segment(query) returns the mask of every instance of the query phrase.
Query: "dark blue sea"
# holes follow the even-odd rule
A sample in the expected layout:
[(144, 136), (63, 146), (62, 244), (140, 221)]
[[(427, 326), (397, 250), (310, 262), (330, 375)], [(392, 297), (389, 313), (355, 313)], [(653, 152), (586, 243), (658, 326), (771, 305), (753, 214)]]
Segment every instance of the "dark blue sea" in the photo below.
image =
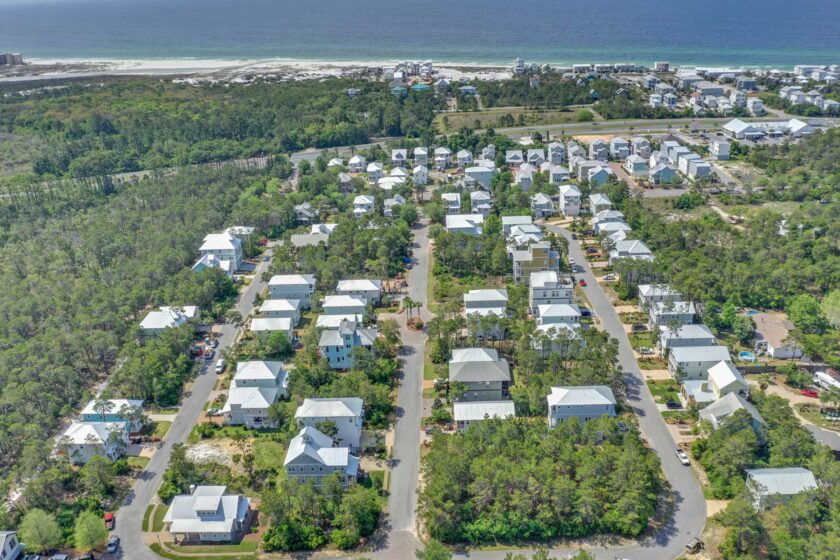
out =
[(790, 67), (797, 63), (840, 64), (840, 0), (456, 0), (65, 0), (0, 0), (0, 52), (22, 52), (26, 58), (97, 59), (265, 59), (274, 58), (331, 61), (388, 61), (426, 59), (442, 62), (507, 64), (518, 56), (541, 63), (630, 62), (649, 64), (658, 59), (686, 65), (728, 65)]

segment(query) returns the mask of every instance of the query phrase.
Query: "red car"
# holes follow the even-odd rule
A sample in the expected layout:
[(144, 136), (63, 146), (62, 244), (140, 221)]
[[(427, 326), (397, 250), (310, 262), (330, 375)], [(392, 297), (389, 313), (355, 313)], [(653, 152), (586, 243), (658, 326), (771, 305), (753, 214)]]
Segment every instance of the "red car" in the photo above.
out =
[(586, 287), (587, 285), (586, 281), (582, 279), (580, 280), (579, 281), (579, 285), (582, 287)]
[(819, 395), (817, 391), (812, 389), (800, 389), (800, 394), (807, 397), (815, 398), (819, 398)]
[(114, 529), (115, 519), (113, 513), (109, 512), (106, 512), (103, 517), (105, 525), (108, 530), (112, 530)]

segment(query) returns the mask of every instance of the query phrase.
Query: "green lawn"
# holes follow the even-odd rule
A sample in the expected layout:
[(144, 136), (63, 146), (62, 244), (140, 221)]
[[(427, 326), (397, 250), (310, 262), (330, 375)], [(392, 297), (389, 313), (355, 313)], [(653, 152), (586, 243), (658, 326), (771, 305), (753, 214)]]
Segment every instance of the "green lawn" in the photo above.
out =
[(245, 439), (249, 438), (260, 439), (266, 439), (278, 432), (273, 429), (257, 430), (247, 428), (243, 426), (229, 426), (217, 426), (211, 431), (209, 437), (201, 438), (197, 430), (197, 426), (194, 426), (188, 438), (189, 443), (196, 443), (204, 439)]
[(164, 504), (159, 504), (155, 510), (153, 515), (151, 519), (151, 528), (152, 532), (159, 532), (163, 530), (164, 523), (163, 520), (165, 516), (168, 509), (168, 506)]
[(286, 447), (279, 442), (274, 441), (270, 439), (262, 438), (254, 441), (252, 448), (252, 452), (254, 456), (254, 466), (258, 469), (273, 469), (279, 471), (283, 470), (283, 464), (286, 452)]
[(628, 338), (632, 347), (635, 349), (642, 347), (648, 347), (653, 348), (656, 344), (653, 333), (648, 331), (649, 332), (637, 332), (628, 334)]
[(143, 519), (142, 524), (142, 529), (145, 533), (149, 531), (149, 521), (154, 510), (156, 506), (151, 503), (146, 509)]
[(621, 313), (619, 314), (621, 321), (625, 324), (638, 324), (636, 323), (646, 324), (648, 320), (648, 315), (641, 312), (633, 312), (631, 313)]
[(168, 432), (172, 424), (172, 421), (157, 421), (152, 423), (152, 435), (162, 438), (164, 438)]
[(243, 541), (236, 544), (191, 545), (182, 545), (166, 541), (165, 546), (173, 552), (192, 553), (248, 553), (255, 552), (258, 547), (258, 541)]
[(149, 464), (150, 458), (148, 457), (127, 457), (126, 460), (129, 466), (135, 469), (142, 470)]
[(158, 555), (169, 560), (181, 560), (185, 559), (194, 560), (252, 560), (256, 557), (254, 554), (242, 555), (225, 555), (201, 557), (202, 556), (184, 556), (166, 551), (157, 543), (150, 544), (150, 549)]
[(660, 369), (662, 370), (667, 369), (667, 364), (665, 360), (661, 358), (649, 357), (644, 358), (639, 358), (637, 361), (640, 369), (646, 370)]
[(650, 380), (646, 382), (656, 402), (664, 404), (669, 401), (679, 402), (679, 384), (674, 380)]

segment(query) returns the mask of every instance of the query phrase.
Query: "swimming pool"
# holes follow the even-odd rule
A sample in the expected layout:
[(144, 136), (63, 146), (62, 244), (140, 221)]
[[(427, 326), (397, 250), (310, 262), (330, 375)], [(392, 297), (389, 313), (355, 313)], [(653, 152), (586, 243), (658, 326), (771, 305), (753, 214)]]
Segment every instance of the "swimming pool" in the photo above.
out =
[(746, 317), (747, 316), (751, 316), (756, 315), (760, 312), (759, 311), (751, 309), (750, 309), (745, 312)]
[(755, 361), (755, 357), (754, 353), (746, 351), (741, 351), (743, 352), (739, 352), (738, 356), (740, 360), (747, 362), (753, 362)]

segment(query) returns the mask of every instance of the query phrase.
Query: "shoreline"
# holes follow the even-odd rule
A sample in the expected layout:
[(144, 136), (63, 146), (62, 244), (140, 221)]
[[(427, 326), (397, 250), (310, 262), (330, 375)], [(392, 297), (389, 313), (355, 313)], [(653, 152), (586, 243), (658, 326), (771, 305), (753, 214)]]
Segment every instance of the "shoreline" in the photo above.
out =
[[(309, 60), (276, 58), (262, 59), (213, 59), (183, 58), (139, 59), (31, 58), (24, 65), (0, 67), (0, 84), (40, 80), (106, 76), (184, 76), (197, 80), (242, 81), (256, 77), (278, 77), (284, 79), (305, 79), (350, 76), (385, 67), (393, 67), (397, 62), (393, 60), (347, 61)], [(506, 80), (512, 78), (510, 65), (472, 62), (459, 62), (433, 61), (436, 69), (436, 78), (444, 77), (450, 81), (463, 79)], [(744, 69), (768, 70), (782, 67), (740, 66)], [(679, 68), (697, 68), (703, 65), (684, 65)], [(569, 65), (549, 63), (552, 67)]]

